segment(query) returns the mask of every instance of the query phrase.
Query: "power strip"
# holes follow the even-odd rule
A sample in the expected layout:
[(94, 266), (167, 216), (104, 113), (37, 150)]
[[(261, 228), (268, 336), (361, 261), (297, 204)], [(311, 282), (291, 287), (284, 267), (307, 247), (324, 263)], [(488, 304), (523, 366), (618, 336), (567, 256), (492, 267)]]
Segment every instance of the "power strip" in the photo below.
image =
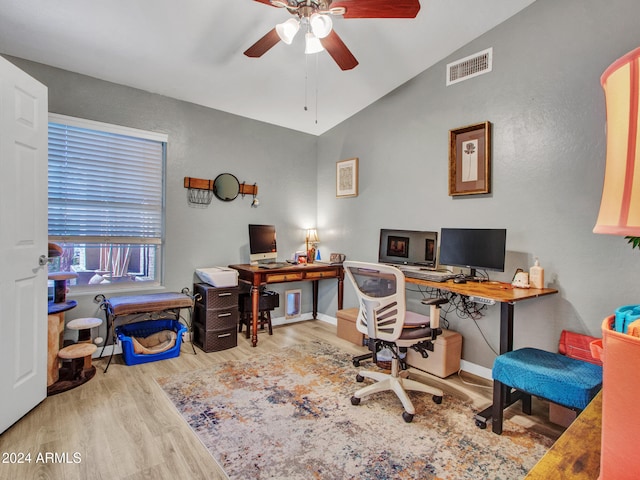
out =
[(483, 297), (473, 296), (469, 296), (469, 301), (476, 303), (487, 305), (493, 305), (497, 302), (495, 300)]

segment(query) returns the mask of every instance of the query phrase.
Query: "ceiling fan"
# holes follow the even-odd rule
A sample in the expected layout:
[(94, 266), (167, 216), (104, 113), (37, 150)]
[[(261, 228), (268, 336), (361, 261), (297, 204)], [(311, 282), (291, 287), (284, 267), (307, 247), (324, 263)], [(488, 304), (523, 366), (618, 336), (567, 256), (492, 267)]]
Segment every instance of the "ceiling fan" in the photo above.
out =
[(332, 27), (331, 15), (342, 15), (344, 19), (355, 18), (415, 18), (420, 9), (419, 0), (264, 0), (253, 0), (261, 3), (280, 8), (285, 8), (294, 17), (278, 25), (270, 31), (244, 52), (247, 57), (260, 57), (280, 41), (290, 44), (302, 23), (307, 29), (305, 36), (305, 53), (315, 53), (324, 49), (328, 52), (342, 70), (351, 70), (359, 63)]

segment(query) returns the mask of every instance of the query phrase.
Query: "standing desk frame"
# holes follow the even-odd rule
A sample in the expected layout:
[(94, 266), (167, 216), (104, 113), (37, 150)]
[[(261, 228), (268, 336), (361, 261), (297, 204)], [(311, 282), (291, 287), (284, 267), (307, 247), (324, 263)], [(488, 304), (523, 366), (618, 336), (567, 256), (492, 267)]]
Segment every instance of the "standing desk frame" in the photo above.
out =
[[(555, 289), (547, 288), (539, 289), (531, 288), (527, 289), (515, 288), (511, 284), (500, 282), (469, 282), (465, 284), (456, 284), (451, 280), (444, 282), (435, 282), (406, 277), (406, 283), (414, 284), (450, 292), (465, 296), (473, 296), (491, 299), (500, 304), (500, 355), (513, 350), (514, 316), (514, 307), (516, 302), (558, 293)], [(498, 407), (492, 404), (474, 416), (476, 424), (479, 428), (486, 428), (487, 423), (493, 416), (493, 409)], [(518, 392), (507, 391), (505, 401), (505, 409), (521, 398)]]
[(344, 281), (344, 272), (341, 264), (333, 264), (314, 263), (310, 264), (293, 265), (270, 269), (247, 264), (228, 265), (239, 272), (239, 280), (251, 286), (252, 306), (252, 330), (251, 334), (252, 346), (256, 348), (258, 341), (257, 330), (259, 314), (259, 305), (260, 287), (267, 284), (307, 281), (313, 281), (313, 319), (317, 319), (317, 312), (319, 280), (326, 279), (337, 279), (338, 310), (342, 309), (343, 303)]

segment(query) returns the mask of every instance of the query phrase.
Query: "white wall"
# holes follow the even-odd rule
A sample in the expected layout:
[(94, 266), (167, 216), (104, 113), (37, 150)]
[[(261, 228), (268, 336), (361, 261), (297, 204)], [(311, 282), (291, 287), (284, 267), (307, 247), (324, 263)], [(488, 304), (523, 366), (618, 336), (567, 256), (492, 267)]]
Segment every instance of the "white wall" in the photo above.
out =
[[(629, 249), (624, 238), (592, 234), (599, 206), (605, 159), (605, 111), (600, 76), (609, 64), (640, 44), (636, 19), (640, 18), (640, 2), (629, 0), (602, 2), (598, 0), (538, 0), (529, 7), (321, 137), (319, 145), (318, 195), (318, 228), (331, 248), (346, 253), (349, 259), (376, 261), (379, 228), (438, 230), (442, 227), (508, 228), (506, 272), (494, 278), (509, 281), (517, 267), (530, 268), (536, 255), (545, 269), (547, 285), (559, 289), (559, 295), (520, 303), (515, 308), (515, 347), (532, 346), (555, 350), (562, 328), (599, 336), (602, 319), (620, 305), (638, 302), (640, 252)], [(462, 197), (448, 197), (448, 130), (488, 120), (493, 123), (492, 194)], [(490, 368), (495, 356), (477, 330), (482, 330), (495, 350), (498, 346), (499, 308), (495, 305), (478, 324), (448, 314), (452, 327), (463, 333), (463, 358)], [(445, 64), (493, 46), (493, 72), (451, 86), (445, 87)], [(357, 198), (335, 199), (335, 161), (359, 156), (361, 192)], [(351, 287), (346, 287), (346, 306), (356, 306)]]

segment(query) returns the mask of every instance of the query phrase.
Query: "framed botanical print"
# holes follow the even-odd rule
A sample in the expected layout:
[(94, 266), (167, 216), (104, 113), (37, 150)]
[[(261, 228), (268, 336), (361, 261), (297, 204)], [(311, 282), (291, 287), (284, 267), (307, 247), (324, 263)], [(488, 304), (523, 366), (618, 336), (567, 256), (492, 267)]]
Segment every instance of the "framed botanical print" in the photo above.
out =
[(352, 197), (358, 195), (358, 158), (352, 158), (342, 161), (338, 161), (336, 165), (336, 197)]
[(449, 131), (449, 195), (454, 196), (459, 195), (482, 194), (490, 193), (491, 155), (491, 123), (489, 121), (455, 129)]

